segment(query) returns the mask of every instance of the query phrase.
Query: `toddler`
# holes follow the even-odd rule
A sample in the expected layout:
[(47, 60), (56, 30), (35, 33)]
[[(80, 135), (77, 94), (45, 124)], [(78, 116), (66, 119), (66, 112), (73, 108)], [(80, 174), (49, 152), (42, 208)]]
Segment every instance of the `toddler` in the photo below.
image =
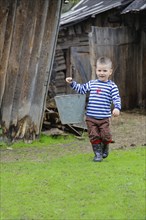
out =
[[(77, 92), (77, 93), (84, 94), (89, 92), (89, 97), (86, 112), (86, 122), (88, 131), (89, 139), (91, 143), (95, 156), (93, 160), (96, 162), (100, 162), (109, 155), (109, 143), (113, 140), (110, 132), (109, 123), (109, 119), (111, 115), (115, 116), (119, 116), (121, 108), (121, 99), (119, 94), (119, 90), (117, 86), (114, 82), (108, 79), (112, 73), (112, 64), (111, 60), (107, 57), (100, 57), (97, 61), (96, 66), (96, 70), (97, 80), (91, 80), (84, 84), (79, 84), (70, 77), (66, 77), (66, 82), (70, 84), (71, 88)], [(111, 105), (113, 103), (114, 107), (111, 114)]]

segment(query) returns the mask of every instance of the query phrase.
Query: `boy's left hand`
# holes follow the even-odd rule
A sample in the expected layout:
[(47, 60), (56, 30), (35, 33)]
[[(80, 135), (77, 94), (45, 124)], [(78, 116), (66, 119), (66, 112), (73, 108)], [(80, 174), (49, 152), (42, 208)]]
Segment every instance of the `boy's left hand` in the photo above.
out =
[(114, 117), (116, 117), (120, 115), (120, 111), (119, 110), (115, 108), (116, 109), (113, 109), (112, 113)]

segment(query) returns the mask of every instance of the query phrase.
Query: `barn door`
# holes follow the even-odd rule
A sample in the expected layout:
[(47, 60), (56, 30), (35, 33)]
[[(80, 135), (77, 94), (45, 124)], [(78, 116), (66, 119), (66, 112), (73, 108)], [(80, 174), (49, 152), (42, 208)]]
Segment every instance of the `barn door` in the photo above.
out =
[(71, 70), (70, 71), (72, 76), (74, 80), (80, 83), (86, 83), (91, 77), (91, 68), (89, 54), (89, 47), (87, 46), (81, 46), (79, 47), (71, 47), (71, 67), (70, 65)]
[(89, 35), (90, 53), (90, 60), (92, 68), (92, 73), (91, 78), (95, 80), (96, 74), (95, 75), (96, 61), (100, 56), (108, 56), (113, 62), (114, 71), (112, 75), (112, 80), (118, 85), (122, 99), (122, 104), (123, 108), (130, 108), (135, 107), (135, 103), (137, 102), (137, 69), (138, 63), (137, 55), (136, 32), (125, 27), (115, 28), (110, 28), (106, 27), (102, 28), (96, 27), (92, 27), (92, 31)]

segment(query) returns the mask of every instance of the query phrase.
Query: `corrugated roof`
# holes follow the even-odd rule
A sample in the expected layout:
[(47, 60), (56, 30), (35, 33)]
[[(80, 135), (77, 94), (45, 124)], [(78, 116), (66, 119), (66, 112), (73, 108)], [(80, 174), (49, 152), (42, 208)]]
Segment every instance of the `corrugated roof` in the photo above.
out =
[(128, 13), (131, 12), (138, 12), (142, 10), (146, 10), (146, 0), (135, 0), (135, 1), (131, 3), (128, 7), (123, 10), (122, 14)]
[(121, 6), (121, 0), (81, 0), (80, 2), (69, 11), (61, 15), (61, 19), (60, 24), (61, 26), (64, 25), (75, 23), (85, 19), (90, 16), (94, 16), (95, 15), (119, 6)]

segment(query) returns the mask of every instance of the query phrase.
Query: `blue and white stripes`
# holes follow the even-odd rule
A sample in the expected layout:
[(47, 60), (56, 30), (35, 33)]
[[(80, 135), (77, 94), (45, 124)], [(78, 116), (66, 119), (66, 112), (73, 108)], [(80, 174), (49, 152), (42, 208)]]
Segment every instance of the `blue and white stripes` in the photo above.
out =
[(102, 119), (111, 117), (111, 106), (112, 102), (114, 104), (114, 108), (121, 109), (121, 99), (120, 97), (118, 88), (116, 84), (110, 80), (106, 82), (104, 82), (97, 80), (92, 80), (84, 84), (77, 84), (74, 80), (71, 85), (71, 86), (77, 93), (84, 94), (88, 92), (90, 93), (87, 108), (86, 115), (90, 117), (93, 117), (97, 119)]

